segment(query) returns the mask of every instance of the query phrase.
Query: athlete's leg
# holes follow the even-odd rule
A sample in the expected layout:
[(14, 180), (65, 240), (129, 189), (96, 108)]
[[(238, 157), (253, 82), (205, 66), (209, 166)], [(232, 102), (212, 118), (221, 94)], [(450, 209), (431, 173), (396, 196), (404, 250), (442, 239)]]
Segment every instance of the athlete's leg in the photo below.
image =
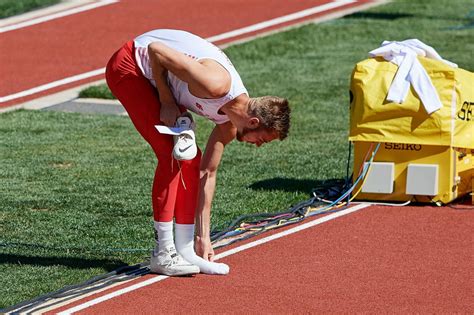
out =
[[(194, 219), (198, 196), (199, 182), (188, 179), (199, 178), (199, 172), (201, 153), (202, 152), (198, 151), (197, 157), (189, 163), (181, 165), (182, 182), (179, 183), (178, 191), (178, 195), (176, 203), (176, 210), (175, 239), (176, 249), (183, 258), (193, 264), (197, 265), (202, 273), (213, 274), (219, 274), (223, 275), (229, 273), (229, 268), (226, 264), (207, 261), (197, 255), (194, 250)], [(190, 194), (197, 194), (194, 196)]]
[(132, 122), (137, 130), (142, 136), (151, 146), (155, 153), (158, 159), (158, 166), (155, 172), (152, 191), (152, 201), (154, 217), (155, 221), (164, 222), (171, 222), (173, 219), (179, 180), (178, 175), (178, 166), (172, 157), (173, 140), (171, 136), (161, 134), (155, 129), (154, 125), (160, 124), (160, 104), (158, 95), (156, 89), (150, 84), (146, 78), (141, 75), (134, 61), (131, 47), (125, 46), (115, 54), (107, 66), (106, 76), (107, 82), (112, 92), (120, 101), (127, 111)]
[(201, 152), (198, 147), (197, 155), (194, 159), (187, 161), (179, 161), (180, 173), (180, 180), (178, 184), (178, 189), (175, 210), (176, 223), (185, 224), (194, 224), (195, 212), (197, 205), (199, 186), (199, 177), (201, 156)]
[(176, 248), (179, 254), (186, 260), (195, 265), (199, 267), (202, 273), (211, 274), (217, 274), (224, 275), (229, 273), (229, 266), (223, 263), (211, 262), (204, 259), (200, 257), (195, 253), (194, 248), (194, 224), (181, 224), (175, 223), (175, 238)]
[[(173, 141), (172, 136), (160, 134), (154, 126), (160, 123), (160, 101), (156, 90), (140, 72), (133, 57), (133, 44), (129, 42), (113, 55), (106, 68), (106, 77), (108, 85), (115, 96), (121, 101), (134, 125), (143, 138), (150, 144), (158, 159), (158, 166), (155, 172), (152, 191), (152, 200), (154, 219), (154, 226), (157, 237), (157, 245), (151, 256), (150, 267), (151, 272), (169, 275), (182, 275), (198, 273), (200, 271), (198, 267), (184, 260), (181, 256), (176, 254), (173, 236), (173, 219), (179, 181), (178, 166), (172, 157)], [(195, 181), (200, 180), (196, 177)]]

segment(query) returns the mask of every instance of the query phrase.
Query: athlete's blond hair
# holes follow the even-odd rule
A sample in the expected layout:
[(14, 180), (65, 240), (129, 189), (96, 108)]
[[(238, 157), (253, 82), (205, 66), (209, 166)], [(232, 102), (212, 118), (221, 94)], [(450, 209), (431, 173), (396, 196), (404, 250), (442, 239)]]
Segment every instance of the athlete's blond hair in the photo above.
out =
[(290, 113), (291, 111), (287, 99), (273, 96), (262, 96), (264, 97), (251, 98), (249, 103), (248, 114), (259, 118), (260, 122), (260, 128), (270, 129), (276, 131), (280, 140), (282, 140), (286, 138), (288, 134), (290, 126)]

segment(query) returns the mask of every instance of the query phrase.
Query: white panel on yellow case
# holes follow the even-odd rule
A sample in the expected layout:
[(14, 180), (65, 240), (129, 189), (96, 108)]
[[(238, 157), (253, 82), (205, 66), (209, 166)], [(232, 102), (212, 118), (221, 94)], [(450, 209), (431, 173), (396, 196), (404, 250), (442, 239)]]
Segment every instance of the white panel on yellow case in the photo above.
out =
[[(394, 175), (394, 163), (386, 162), (372, 162), (370, 168), (363, 185), (362, 190), (363, 193), (378, 193), (389, 194), (393, 193)], [(367, 165), (367, 163), (364, 164)]]
[(438, 164), (408, 164), (407, 174), (406, 193), (408, 195), (417, 195), (434, 196), (438, 194)]

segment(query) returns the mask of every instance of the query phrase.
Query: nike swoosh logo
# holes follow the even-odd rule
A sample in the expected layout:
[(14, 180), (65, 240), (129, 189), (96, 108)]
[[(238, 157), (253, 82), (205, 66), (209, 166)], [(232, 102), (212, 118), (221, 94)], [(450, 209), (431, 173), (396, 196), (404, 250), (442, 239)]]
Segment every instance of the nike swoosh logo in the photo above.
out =
[(183, 153), (184, 152), (192, 146), (192, 145), (187, 146), (189, 147), (183, 148), (184, 149), (179, 148), (179, 152)]

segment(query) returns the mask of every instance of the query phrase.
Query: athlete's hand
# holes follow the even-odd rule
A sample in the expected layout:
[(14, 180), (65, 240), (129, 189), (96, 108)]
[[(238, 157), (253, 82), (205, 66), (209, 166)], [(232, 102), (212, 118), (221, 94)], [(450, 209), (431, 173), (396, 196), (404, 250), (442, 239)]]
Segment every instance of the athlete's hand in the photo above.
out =
[(175, 123), (177, 119), (181, 114), (179, 107), (177, 106), (175, 102), (163, 102), (162, 100), (161, 104), (160, 115), (160, 119), (163, 123), (165, 125), (171, 127), (175, 126)]
[(196, 236), (195, 239), (195, 243), (194, 245), (196, 254), (204, 259), (208, 261), (213, 261), (214, 259), (214, 251), (209, 237), (204, 237)]

